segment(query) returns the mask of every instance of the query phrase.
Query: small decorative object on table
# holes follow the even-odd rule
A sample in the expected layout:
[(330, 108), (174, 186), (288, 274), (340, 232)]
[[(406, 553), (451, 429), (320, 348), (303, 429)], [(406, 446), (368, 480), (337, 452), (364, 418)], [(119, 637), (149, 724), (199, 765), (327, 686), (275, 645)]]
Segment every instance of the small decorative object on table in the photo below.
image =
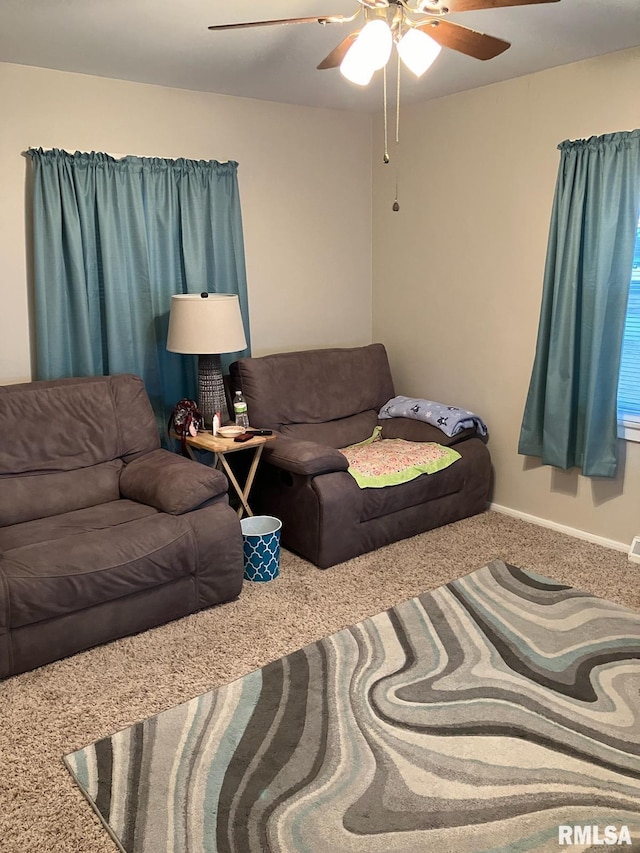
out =
[(204, 418), (195, 401), (187, 399), (182, 399), (175, 406), (169, 420), (168, 429), (169, 434), (175, 434), (180, 438), (183, 452), (184, 453), (186, 449), (186, 441), (187, 437), (195, 437), (200, 430), (204, 428)]

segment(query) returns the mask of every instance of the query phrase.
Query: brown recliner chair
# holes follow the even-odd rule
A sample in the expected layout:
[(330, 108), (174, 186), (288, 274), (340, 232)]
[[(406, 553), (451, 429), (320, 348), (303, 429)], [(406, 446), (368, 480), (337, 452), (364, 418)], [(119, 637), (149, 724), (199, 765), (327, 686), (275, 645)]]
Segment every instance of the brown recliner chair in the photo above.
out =
[(88, 648), (163, 623), (238, 596), (243, 582), (242, 538), (238, 516), (228, 505), (226, 478), (218, 471), (161, 449), (153, 412), (141, 380), (131, 375), (34, 382), (0, 388), (0, 679)]
[[(378, 410), (395, 395), (386, 350), (380, 343), (362, 347), (304, 351), (241, 359), (231, 366), (231, 386), (243, 390), (252, 427), (276, 430), (279, 438), (266, 446), (252, 502), (254, 509), (282, 519), (282, 543), (322, 569), (395, 541), (486, 510), (491, 480), (490, 456), (484, 441), (470, 428), (452, 438), (426, 422), (403, 418), (378, 421)], [(382, 427), (382, 437), (454, 445), (461, 458), (449, 467), (434, 474), (425, 474), (400, 485), (361, 489), (348, 471), (347, 458), (337, 450), (369, 438), (377, 424)]]

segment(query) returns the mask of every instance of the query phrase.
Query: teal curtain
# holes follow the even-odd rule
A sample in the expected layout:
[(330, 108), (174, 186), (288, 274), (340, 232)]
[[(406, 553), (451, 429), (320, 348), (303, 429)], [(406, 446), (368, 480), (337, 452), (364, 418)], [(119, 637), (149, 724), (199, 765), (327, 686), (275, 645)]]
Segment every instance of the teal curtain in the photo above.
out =
[[(171, 295), (181, 293), (217, 292), (238, 294), (248, 343), (249, 339), (247, 292), (240, 202), (235, 162), (127, 157), (116, 159), (104, 153), (30, 149), (33, 170), (33, 212), (37, 379), (135, 372), (143, 379), (160, 424), (164, 426), (177, 399), (197, 396), (197, 358), (165, 351)], [(223, 356), (223, 365), (250, 352), (250, 348)]]
[(561, 157), (552, 212), (536, 352), (519, 442), (520, 454), (541, 457), (543, 463), (566, 469), (578, 466), (586, 476), (614, 477), (616, 473), (618, 449), (616, 403), (620, 359), (640, 198), (640, 129), (574, 141), (564, 141), (559, 147)]

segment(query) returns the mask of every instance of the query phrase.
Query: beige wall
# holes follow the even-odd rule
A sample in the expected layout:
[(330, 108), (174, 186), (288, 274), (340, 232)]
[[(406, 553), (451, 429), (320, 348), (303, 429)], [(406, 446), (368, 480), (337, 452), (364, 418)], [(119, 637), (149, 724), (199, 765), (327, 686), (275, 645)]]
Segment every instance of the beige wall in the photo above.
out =
[(26, 158), (20, 154), (30, 146), (153, 156), (237, 160), (244, 227), (253, 349), (255, 354), (299, 348), (369, 343), (371, 330), (371, 194), (370, 121), (369, 116), (226, 97), (0, 63), (0, 289), (3, 309), (0, 313), (0, 383), (31, 379), (25, 212)]
[[(465, 406), (480, 413), (491, 427), (490, 447), (495, 467), (494, 503), (628, 545), (640, 530), (640, 444), (625, 444), (626, 461), (617, 480), (595, 482), (571, 472), (557, 471), (516, 454), (520, 424), (534, 354), (549, 220), (559, 157), (557, 143), (569, 139), (640, 127), (640, 50), (631, 50), (562, 67), (402, 110), (399, 158), (382, 166), (382, 130), (378, 120), (374, 129), (374, 293), (373, 338), (387, 343), (398, 392)], [(400, 212), (392, 212), (396, 163), (398, 168)]]

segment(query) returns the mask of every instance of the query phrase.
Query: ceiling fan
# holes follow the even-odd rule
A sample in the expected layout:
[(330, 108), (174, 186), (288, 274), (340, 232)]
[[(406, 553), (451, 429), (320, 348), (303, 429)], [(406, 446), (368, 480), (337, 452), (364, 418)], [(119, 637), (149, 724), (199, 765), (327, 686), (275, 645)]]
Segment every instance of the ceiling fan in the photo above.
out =
[(447, 19), (448, 14), (462, 12), (555, 2), (560, 0), (414, 0), (414, 5), (408, 0), (357, 0), (359, 6), (352, 16), (332, 15), (246, 22), (209, 26), (209, 31), (307, 23), (329, 24), (350, 23), (362, 14), (366, 25), (348, 35), (316, 66), (320, 70), (339, 67), (344, 76), (356, 83), (366, 85), (376, 70), (386, 65), (394, 42), (403, 62), (418, 78), (429, 67), (443, 46), (480, 60), (487, 60), (498, 56), (510, 47), (510, 42), (477, 31)]

